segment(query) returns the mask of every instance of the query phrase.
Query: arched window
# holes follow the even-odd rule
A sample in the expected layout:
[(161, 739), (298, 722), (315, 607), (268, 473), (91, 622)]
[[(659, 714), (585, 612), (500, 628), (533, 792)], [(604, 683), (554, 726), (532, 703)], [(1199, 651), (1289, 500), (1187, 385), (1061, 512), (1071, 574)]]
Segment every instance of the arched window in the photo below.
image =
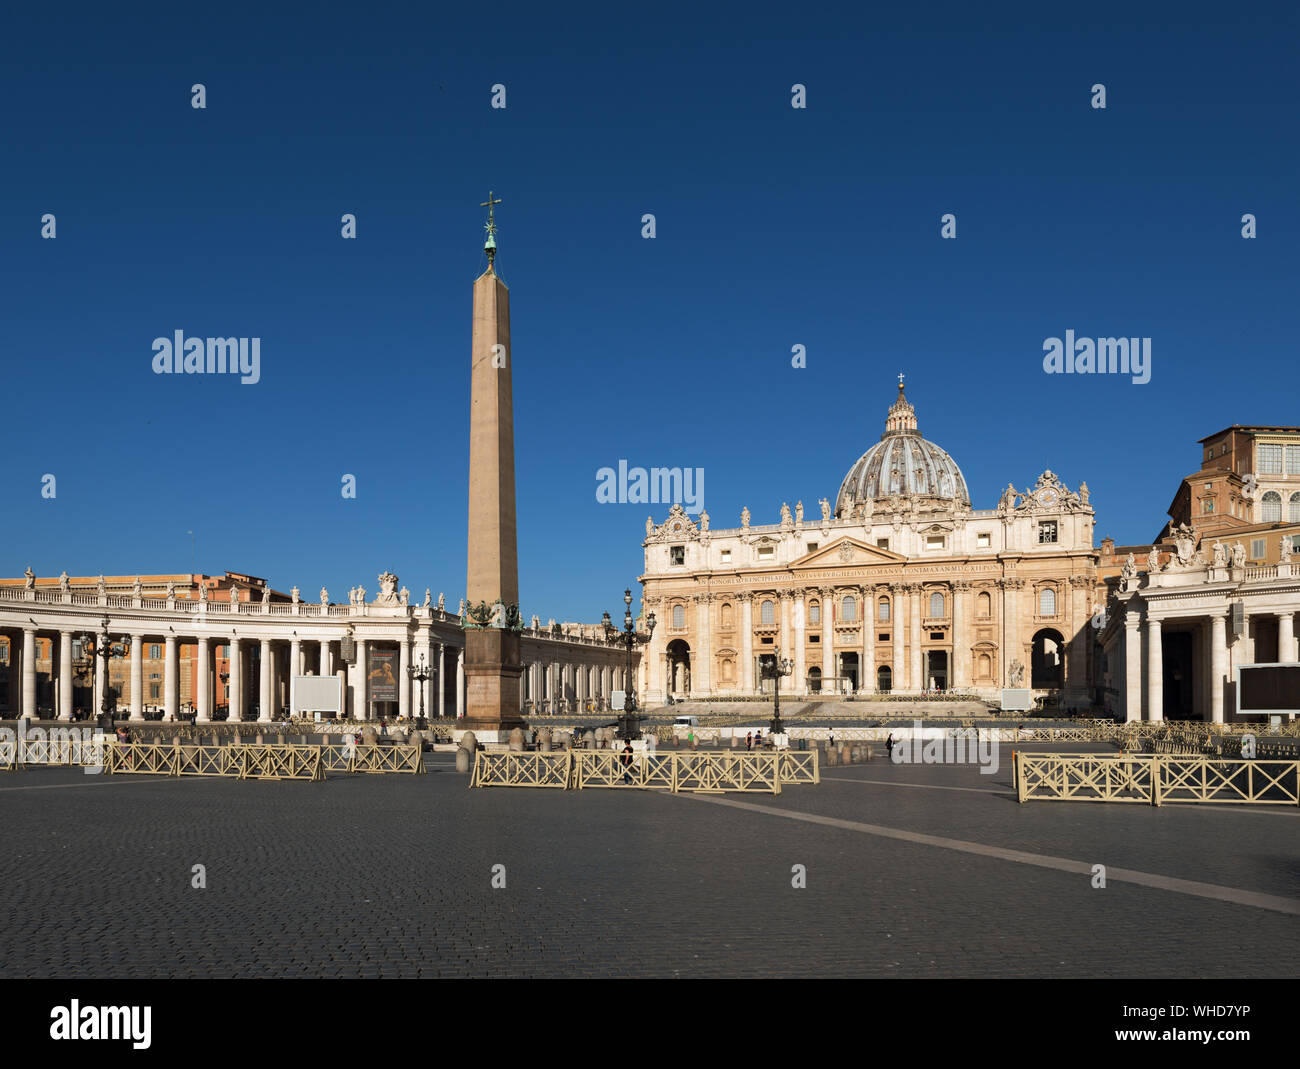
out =
[(1289, 522), (1300, 522), (1300, 491), (1292, 494), (1289, 500), (1288, 519)]
[(852, 594), (844, 597), (842, 605), (843, 613), (843, 619), (846, 621), (852, 621), (856, 620), (856, 601)]
[(881, 597), (878, 602), (878, 619), (882, 622), (888, 622), (890, 619), (890, 600), (886, 597)]
[(820, 605), (818, 601), (812, 601), (809, 605), (808, 616), (809, 622), (813, 624), (820, 624)]
[(944, 595), (940, 592), (933, 592), (930, 598), (930, 616), (933, 618), (943, 618), (945, 614), (945, 602)]
[(684, 606), (680, 604), (675, 604), (673, 608), (672, 627), (680, 629), (685, 627), (685, 611)]
[(977, 615), (981, 618), (987, 618), (991, 617), (991, 595), (987, 592), (980, 592), (977, 601)]
[(1281, 495), (1275, 491), (1267, 491), (1262, 498), (1262, 513), (1261, 517), (1263, 522), (1281, 522)]
[(762, 602), (760, 612), (760, 620), (762, 625), (770, 625), (774, 624), (774, 602), (770, 599)]
[(1044, 588), (1040, 593), (1040, 616), (1049, 617), (1056, 615), (1056, 593), (1054, 589), (1050, 588)]
[(721, 626), (723, 630), (729, 630), (732, 626), (732, 607), (729, 603), (721, 606)]

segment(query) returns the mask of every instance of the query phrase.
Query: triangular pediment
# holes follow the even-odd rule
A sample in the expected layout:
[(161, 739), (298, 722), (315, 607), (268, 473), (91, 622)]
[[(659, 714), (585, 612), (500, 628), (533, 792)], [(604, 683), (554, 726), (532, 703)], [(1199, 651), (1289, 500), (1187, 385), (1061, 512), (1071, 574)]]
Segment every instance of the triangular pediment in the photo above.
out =
[(821, 568), (840, 566), (904, 563), (908, 558), (895, 552), (866, 544), (850, 536), (845, 536), (791, 562), (790, 568), (817, 567)]

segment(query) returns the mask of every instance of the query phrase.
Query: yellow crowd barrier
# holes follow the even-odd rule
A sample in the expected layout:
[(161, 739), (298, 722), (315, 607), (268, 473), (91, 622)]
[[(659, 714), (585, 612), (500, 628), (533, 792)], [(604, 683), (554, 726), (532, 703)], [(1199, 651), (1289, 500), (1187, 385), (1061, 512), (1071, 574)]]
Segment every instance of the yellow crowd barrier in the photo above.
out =
[(286, 779), (320, 781), (325, 778), (318, 747), (281, 744), (245, 744), (221, 746), (186, 745), (179, 743), (125, 743), (111, 742), (105, 747), (106, 769), (111, 774), (138, 774), (168, 776), (215, 776), (245, 779)]
[(1013, 761), (1013, 779), (1019, 801), (1044, 800), (1076, 800), (1138, 802), (1157, 806), (1181, 803), (1210, 803), (1300, 806), (1300, 761), (1222, 759), (1203, 755), (1087, 755), (1015, 753)]
[(782, 783), (820, 783), (818, 752), (775, 751), (750, 753), (714, 752), (636, 752), (625, 766), (622, 753), (614, 750), (582, 750), (545, 753), (479, 751), (476, 755), (470, 788), (500, 786), (576, 789), (623, 787), (710, 793), (742, 792), (781, 793)]

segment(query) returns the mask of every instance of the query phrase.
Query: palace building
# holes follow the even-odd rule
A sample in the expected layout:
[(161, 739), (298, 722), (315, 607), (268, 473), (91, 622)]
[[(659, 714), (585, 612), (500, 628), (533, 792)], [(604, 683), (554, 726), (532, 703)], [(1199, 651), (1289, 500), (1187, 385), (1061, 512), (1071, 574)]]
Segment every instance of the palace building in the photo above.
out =
[(801, 694), (941, 691), (996, 700), (1005, 686), (1022, 686), (1065, 707), (1089, 705), (1098, 551), (1093, 547), (1094, 517), (1086, 484), (1071, 492), (1049, 469), (1025, 492), (1009, 485), (993, 508), (973, 508), (965, 478), (953, 456), (922, 435), (900, 378), (897, 397), (888, 411), (882, 436), (848, 470), (834, 499), (822, 498), (814, 515), (805, 517), (802, 503), (781, 506), (779, 523), (754, 525), (745, 507), (739, 528), (712, 529), (707, 510), (694, 519), (676, 504), (662, 523), (646, 520), (644, 604), (660, 620), (644, 664), (648, 700), (753, 694), (772, 688), (763, 671), (779, 658), (793, 661), (793, 672), (782, 688)]

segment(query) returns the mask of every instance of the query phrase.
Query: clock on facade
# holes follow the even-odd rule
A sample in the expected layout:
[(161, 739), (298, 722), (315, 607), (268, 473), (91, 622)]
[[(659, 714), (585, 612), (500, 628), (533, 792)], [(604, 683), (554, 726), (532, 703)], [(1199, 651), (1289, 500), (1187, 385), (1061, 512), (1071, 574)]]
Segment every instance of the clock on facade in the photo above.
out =
[(1037, 502), (1042, 506), (1047, 507), (1051, 507), (1057, 504), (1059, 496), (1056, 490), (1049, 487), (1041, 490), (1037, 493), (1036, 498)]

